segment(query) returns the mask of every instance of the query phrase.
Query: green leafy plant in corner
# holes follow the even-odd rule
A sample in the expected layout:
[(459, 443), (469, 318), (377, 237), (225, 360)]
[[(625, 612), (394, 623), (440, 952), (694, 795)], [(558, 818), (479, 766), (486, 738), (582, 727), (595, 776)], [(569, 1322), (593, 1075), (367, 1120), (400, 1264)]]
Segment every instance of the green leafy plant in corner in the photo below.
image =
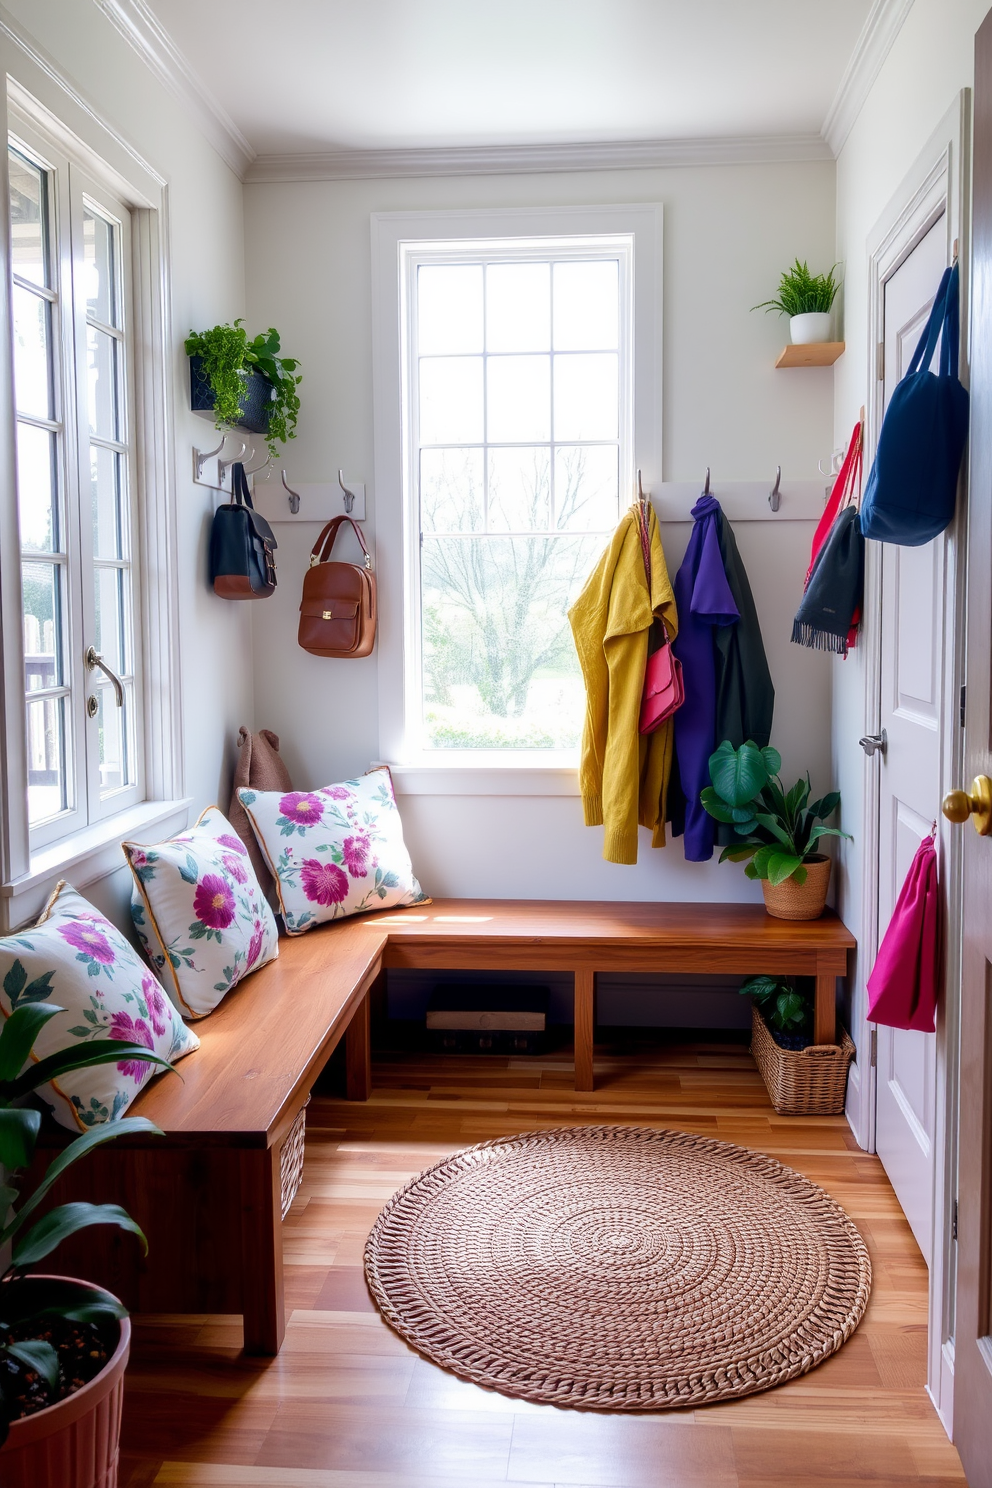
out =
[(200, 357), (214, 396), (215, 423), (218, 429), (238, 423), (248, 371), (256, 370), (267, 379), (273, 390), (268, 412), (267, 446), (273, 457), (278, 453), (277, 445), (294, 438), (300, 407), (297, 389), (302, 379), (298, 360), (281, 355), (281, 342), (279, 332), (273, 327), (249, 340), (240, 317), (233, 325), (221, 324), (201, 333), (191, 331), (184, 344), (187, 355)]
[(751, 997), (772, 1029), (783, 1034), (803, 1037), (809, 1034), (811, 1027), (813, 1004), (813, 996), (809, 990), (802, 990), (796, 985), (799, 979), (756, 976), (747, 980), (740, 988), (740, 993)]
[(767, 312), (773, 310), (790, 317), (808, 313), (823, 313), (830, 311), (840, 283), (835, 280), (834, 273), (838, 265), (834, 264), (825, 275), (812, 275), (805, 260), (801, 262), (797, 258), (794, 265), (782, 273), (776, 298), (756, 305), (752, 309), (763, 309)]
[[(22, 1409), (16, 1394), (26, 1372), (40, 1376), (54, 1403), (64, 1390), (56, 1349), (42, 1336), (54, 1321), (101, 1324), (127, 1316), (113, 1295), (66, 1278), (29, 1277), (26, 1270), (46, 1258), (65, 1239), (92, 1225), (111, 1224), (136, 1235), (147, 1251), (146, 1241), (137, 1223), (119, 1205), (70, 1202), (55, 1207), (24, 1229), (62, 1173), (92, 1150), (120, 1136), (147, 1133), (161, 1135), (160, 1129), (143, 1117), (126, 1118), (91, 1127), (60, 1152), (30, 1196), (16, 1208), (18, 1174), (31, 1166), (42, 1118), (40, 1110), (21, 1104), (37, 1088), (74, 1070), (110, 1063), (139, 1060), (170, 1070), (173, 1065), (143, 1045), (112, 1039), (95, 1040), (34, 1060), (30, 1051), (46, 1022), (65, 1009), (55, 1005), (22, 997), (0, 1032), (0, 1164), (4, 1170), (0, 1196), (0, 1247), (11, 1245), (10, 1264), (0, 1279), (0, 1362), (7, 1366), (0, 1374), (0, 1445)], [(20, 1341), (5, 1342), (11, 1331), (24, 1336)]]
[(832, 792), (810, 803), (811, 786), (808, 774), (786, 792), (780, 779), (781, 757), (772, 747), (760, 748), (751, 740), (736, 748), (727, 740), (709, 758), (710, 785), (699, 794), (702, 806), (715, 820), (731, 824), (743, 842), (725, 847), (719, 860), (746, 861), (745, 874), (752, 879), (761, 879), (777, 885), (790, 878), (803, 885), (807, 875), (804, 864), (823, 856), (817, 846), (823, 837), (850, 837), (838, 828), (824, 825), (840, 805), (840, 792)]

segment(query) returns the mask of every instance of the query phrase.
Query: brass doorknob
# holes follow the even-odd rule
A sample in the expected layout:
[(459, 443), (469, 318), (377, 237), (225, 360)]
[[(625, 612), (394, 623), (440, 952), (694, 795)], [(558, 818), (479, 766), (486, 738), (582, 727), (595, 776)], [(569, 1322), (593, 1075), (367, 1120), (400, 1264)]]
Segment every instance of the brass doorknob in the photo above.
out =
[(942, 812), (948, 820), (960, 824), (973, 817), (976, 830), (980, 835), (989, 835), (992, 831), (992, 779), (983, 774), (973, 780), (970, 792), (958, 790), (947, 793), (942, 803)]

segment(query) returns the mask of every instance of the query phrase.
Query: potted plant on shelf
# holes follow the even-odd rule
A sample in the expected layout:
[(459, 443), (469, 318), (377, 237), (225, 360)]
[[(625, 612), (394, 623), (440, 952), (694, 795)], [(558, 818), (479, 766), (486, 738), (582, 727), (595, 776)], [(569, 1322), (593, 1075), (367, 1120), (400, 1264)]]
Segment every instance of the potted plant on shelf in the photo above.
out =
[(218, 429), (235, 424), (266, 436), (270, 454), (277, 455), (277, 444), (294, 438), (300, 406), (298, 360), (282, 356), (279, 332), (273, 327), (249, 340), (240, 318), (233, 325), (223, 324), (202, 332), (191, 332), (183, 345), (190, 360), (191, 410), (212, 416)]
[(775, 310), (790, 318), (790, 335), (793, 344), (803, 345), (830, 341), (831, 309), (840, 284), (834, 279), (835, 263), (825, 275), (810, 274), (806, 261), (800, 262), (797, 257), (794, 265), (782, 273), (776, 298), (757, 305), (751, 309)]
[(856, 1049), (849, 1035), (842, 1029), (840, 1044), (818, 1045), (812, 1042), (814, 998), (814, 979), (758, 976), (748, 979), (739, 990), (752, 998), (752, 1041), (751, 1050), (777, 1113), (786, 1115), (809, 1114), (838, 1114), (843, 1112), (848, 1071)]
[(760, 748), (750, 740), (737, 748), (725, 740), (708, 760), (712, 785), (701, 792), (701, 805), (716, 820), (732, 825), (742, 842), (725, 847), (719, 860), (746, 861), (745, 875), (761, 882), (767, 912), (775, 917), (796, 920), (817, 918), (824, 910), (832, 860), (817, 847), (824, 837), (850, 837), (837, 827), (824, 825), (841, 804), (838, 791), (810, 803), (811, 786), (808, 774), (786, 792), (778, 776), (782, 757), (772, 747)]
[(139, 1117), (121, 1119), (89, 1128), (58, 1154), (31, 1195), (15, 1209), (17, 1174), (31, 1165), (42, 1118), (40, 1111), (20, 1104), (33, 1090), (73, 1070), (131, 1059), (173, 1068), (144, 1045), (109, 1039), (92, 1041), (32, 1062), (31, 1049), (42, 1026), (63, 1008), (37, 1001), (16, 1007), (0, 1031), (0, 1160), (5, 1174), (0, 1194), (0, 1247), (10, 1246), (10, 1263), (0, 1279), (0, 1480), (5, 1488), (116, 1488), (124, 1371), (129, 1353), (130, 1327), (126, 1310), (115, 1296), (88, 1282), (64, 1277), (28, 1273), (64, 1240), (93, 1224), (113, 1224), (145, 1241), (139, 1226), (119, 1205), (72, 1202), (55, 1207), (24, 1229), (61, 1173), (91, 1150), (117, 1137), (137, 1133), (161, 1134), (152, 1121)]

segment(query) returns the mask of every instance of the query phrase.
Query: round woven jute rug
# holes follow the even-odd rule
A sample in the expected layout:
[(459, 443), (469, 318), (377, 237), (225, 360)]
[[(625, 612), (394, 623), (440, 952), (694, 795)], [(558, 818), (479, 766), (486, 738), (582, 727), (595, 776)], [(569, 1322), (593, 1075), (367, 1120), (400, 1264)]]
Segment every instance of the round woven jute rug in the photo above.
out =
[(365, 1248), (365, 1270), (370, 1290), (386, 1321), (426, 1358), (470, 1381), (530, 1401), (601, 1410), (652, 1411), (728, 1399), (767, 1389), (810, 1370), (841, 1347), (858, 1325), (868, 1300), (872, 1275), (866, 1246), (849, 1216), (813, 1182), (767, 1156), (727, 1143), (675, 1131), (605, 1126), (548, 1130), (483, 1143), (435, 1165), (399, 1191), (380, 1213)]

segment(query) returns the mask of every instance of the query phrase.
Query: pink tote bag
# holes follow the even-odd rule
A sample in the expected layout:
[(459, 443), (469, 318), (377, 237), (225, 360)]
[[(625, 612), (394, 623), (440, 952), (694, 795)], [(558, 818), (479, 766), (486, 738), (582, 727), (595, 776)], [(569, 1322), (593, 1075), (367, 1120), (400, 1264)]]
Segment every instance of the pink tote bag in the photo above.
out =
[(936, 1007), (940, 975), (941, 934), (934, 830), (919, 846), (901, 890), (867, 984), (869, 1021), (899, 1029), (931, 1032), (935, 1030)]

